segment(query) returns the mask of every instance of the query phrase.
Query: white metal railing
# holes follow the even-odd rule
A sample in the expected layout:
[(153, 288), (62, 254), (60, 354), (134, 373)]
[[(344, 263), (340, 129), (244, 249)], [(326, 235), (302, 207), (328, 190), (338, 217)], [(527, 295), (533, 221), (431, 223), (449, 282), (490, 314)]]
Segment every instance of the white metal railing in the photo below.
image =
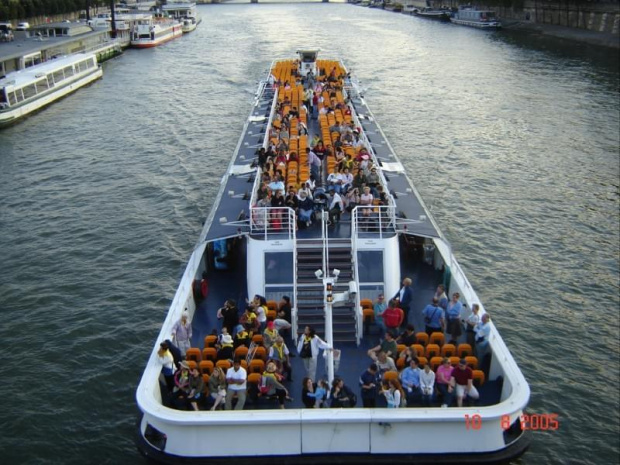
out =
[(358, 206), (353, 209), (352, 214), (352, 231), (358, 236), (362, 233), (367, 233), (377, 235), (381, 240), (385, 234), (394, 233), (396, 229), (395, 208), (393, 205), (381, 206), (376, 206)]
[(264, 240), (275, 237), (292, 240), (296, 240), (296, 217), (295, 213), (291, 208), (285, 207), (252, 207), (250, 221), (250, 233), (254, 235), (264, 235)]
[[(355, 299), (355, 309), (354, 307), (356, 324), (356, 340), (358, 347), (363, 337), (363, 312), (361, 306), (361, 301), (360, 290), (358, 287)], [(357, 278), (359, 275), (357, 255), (357, 239), (358, 235), (357, 230), (357, 225), (356, 221), (351, 221), (351, 245), (352, 249), (353, 271), (354, 274), (353, 279), (359, 287), (359, 283)]]

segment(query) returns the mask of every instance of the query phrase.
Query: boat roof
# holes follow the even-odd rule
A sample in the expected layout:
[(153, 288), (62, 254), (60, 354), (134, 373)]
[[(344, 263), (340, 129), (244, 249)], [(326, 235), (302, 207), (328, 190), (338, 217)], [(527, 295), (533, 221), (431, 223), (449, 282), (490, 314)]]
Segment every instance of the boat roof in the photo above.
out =
[(18, 87), (41, 78), (41, 74), (52, 72), (56, 70), (70, 65), (76, 62), (92, 57), (96, 59), (96, 55), (89, 53), (80, 53), (61, 57), (43, 63), (7, 74), (4, 78), (0, 79), (0, 86), (9, 86)]

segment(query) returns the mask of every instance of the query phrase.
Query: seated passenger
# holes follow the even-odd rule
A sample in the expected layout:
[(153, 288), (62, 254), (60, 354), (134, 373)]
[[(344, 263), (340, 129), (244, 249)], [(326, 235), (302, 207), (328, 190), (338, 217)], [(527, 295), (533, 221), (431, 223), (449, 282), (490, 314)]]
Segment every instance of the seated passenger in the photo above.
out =
[(306, 408), (314, 408), (315, 402), (314, 397), (308, 395), (315, 392), (316, 386), (313, 382), (311, 378), (305, 377), (302, 382), (302, 401)]
[(322, 379), (317, 382), (316, 388), (314, 392), (308, 392), (306, 396), (315, 399), (314, 408), (321, 408), (326, 406), (327, 395), (329, 386), (326, 380)]
[(406, 398), (401, 386), (397, 379), (389, 379), (388, 381), (383, 383), (381, 394), (385, 396), (387, 403), (387, 408), (400, 408), (406, 406)]
[(390, 357), (388, 357), (386, 353), (380, 350), (377, 354), (376, 364), (378, 368), (379, 372), (381, 376), (388, 371), (397, 371), (397, 369), (394, 360)]
[(396, 357), (397, 353), (397, 344), (393, 337), (393, 334), (389, 331), (385, 334), (385, 339), (378, 345), (368, 350), (367, 355), (376, 362), (378, 352), (382, 351), (386, 353), (389, 357)]
[(275, 329), (273, 321), (268, 321), (265, 329), (263, 332), (263, 342), (265, 349), (269, 350), (274, 343), (276, 339), (279, 335), (277, 330)]
[(213, 371), (209, 379), (208, 386), (209, 393), (210, 397), (214, 400), (214, 404), (211, 409), (213, 411), (217, 409), (221, 405), (223, 408), (224, 404), (224, 400), (226, 396), (226, 377), (224, 372), (222, 368), (216, 366)]
[(465, 359), (461, 359), (457, 367), (453, 368), (450, 380), (450, 384), (447, 391), (451, 393), (454, 391), (457, 399), (457, 403), (458, 407), (462, 407), (464, 397), (469, 397), (473, 399), (479, 399), (479, 394), (473, 383), (473, 372), (470, 367), (467, 366)]
[(402, 371), (400, 375), (401, 383), (406, 395), (408, 405), (412, 405), (414, 402), (418, 401), (421, 396), (420, 381), (420, 377), (421, 371), (418, 366), (418, 360), (416, 356), (410, 361), (410, 365)]
[(329, 207), (329, 219), (332, 225), (334, 225), (340, 220), (340, 216), (343, 211), (344, 213), (344, 204), (340, 195), (336, 190), (333, 194)]
[(249, 333), (243, 326), (239, 325), (239, 329), (235, 336), (234, 345), (234, 349), (240, 346), (245, 346), (249, 348), (251, 341), (251, 337)]
[(198, 402), (200, 401), (204, 387), (204, 382), (202, 377), (197, 367), (195, 367), (190, 371), (189, 386), (189, 392), (187, 396), (187, 400), (192, 407), (195, 411), (199, 411)]
[(448, 407), (451, 403), (452, 398), (451, 393), (449, 390), (450, 380), (452, 373), (453, 368), (450, 363), (449, 359), (447, 357), (442, 359), (442, 364), (436, 369), (436, 386), (439, 393), (442, 397), (442, 407)]
[(435, 379), (436, 378), (435, 373), (431, 370), (429, 362), (424, 366), (424, 370), (420, 374), (420, 386), (422, 397), (422, 405), (426, 407), (430, 407), (432, 400), (434, 391)]
[(362, 214), (364, 217), (368, 217), (372, 214), (373, 210), (373, 206), (374, 196), (370, 192), (370, 186), (365, 186), (363, 192), (360, 197), (360, 204), (363, 208), (362, 209)]
[(254, 309), (252, 305), (247, 305), (245, 311), (239, 319), (240, 323), (250, 335), (250, 337), (253, 333), (258, 332), (260, 325), (257, 319), (257, 315), (255, 314)]
[(412, 324), (408, 324), (404, 332), (398, 336), (396, 340), (397, 344), (403, 344), (407, 346), (411, 346), (411, 345), (416, 343), (415, 329)]
[(311, 216), (314, 210), (314, 203), (312, 199), (308, 197), (307, 193), (302, 190), (299, 194), (298, 212), (298, 216), (299, 222), (308, 226), (312, 223)]
[(240, 359), (236, 358), (234, 361), (233, 366), (227, 370), (226, 377), (226, 381), (228, 386), (226, 395), (225, 404), (226, 410), (232, 410), (232, 401), (235, 396), (237, 397), (237, 403), (234, 410), (243, 410), (246, 400), (247, 378), (247, 371), (241, 366)]
[(268, 363), (266, 368), (262, 375), (259, 387), (259, 395), (268, 396), (277, 396), (279, 404), (281, 409), (284, 409), (284, 402), (287, 397), (288, 399), (288, 390), (280, 383), (276, 374), (276, 367), (274, 363)]
[(233, 358), (234, 349), (233, 345), (233, 341), (232, 337), (228, 334), (223, 334), (221, 338), (221, 345), (217, 353), (217, 360), (232, 360)]
[(346, 408), (355, 407), (357, 400), (356, 395), (345, 385), (343, 379), (335, 378), (333, 382), (330, 396), (331, 400), (330, 408)]
[(268, 355), (269, 359), (277, 362), (280, 366), (280, 373), (282, 374), (286, 373), (286, 377), (288, 381), (292, 381), (292, 368), (290, 362), (290, 353), (288, 348), (284, 342), (284, 339), (279, 335), (275, 340), (274, 344), (270, 347)]

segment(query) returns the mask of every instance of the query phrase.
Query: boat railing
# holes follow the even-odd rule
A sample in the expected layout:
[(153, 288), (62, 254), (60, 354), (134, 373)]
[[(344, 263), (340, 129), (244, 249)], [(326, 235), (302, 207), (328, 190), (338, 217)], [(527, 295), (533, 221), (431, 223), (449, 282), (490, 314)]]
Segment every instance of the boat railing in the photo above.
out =
[(395, 205), (373, 205), (371, 206), (358, 206), (353, 209), (352, 214), (352, 231), (355, 235), (353, 239), (360, 236), (369, 237), (377, 237), (380, 239), (392, 237), (396, 231)]
[(276, 239), (295, 240), (296, 236), (296, 216), (293, 209), (286, 207), (251, 207), (250, 229), (250, 233), (255, 236), (263, 236), (264, 240), (271, 239)]

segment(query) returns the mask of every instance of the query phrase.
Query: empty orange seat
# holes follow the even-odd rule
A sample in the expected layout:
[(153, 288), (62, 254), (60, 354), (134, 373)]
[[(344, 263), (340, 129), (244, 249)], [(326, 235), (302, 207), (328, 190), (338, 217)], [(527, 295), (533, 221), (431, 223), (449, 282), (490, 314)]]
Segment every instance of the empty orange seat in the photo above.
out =
[(473, 384), (477, 387), (479, 387), (483, 385), (485, 381), (485, 375), (483, 371), (481, 370), (473, 370)]
[(419, 344), (412, 344), (411, 347), (415, 352), (418, 358), (421, 357), (425, 356), (426, 352), (425, 351), (425, 347)]
[(208, 389), (208, 384), (210, 379), (210, 375), (208, 374), (202, 374), (203, 384), (203, 392), (206, 396), (207, 395), (209, 394)]
[(252, 342), (253, 342), (258, 345), (261, 346), (265, 343), (264, 342), (263, 336), (259, 334), (255, 334), (252, 338)]
[(437, 357), (432, 357), (430, 360), (430, 365), (432, 370), (434, 371), (436, 370), (438, 366), (442, 364), (443, 358), (439, 356), (435, 356)]
[(399, 371), (403, 370), (405, 367), (405, 359), (399, 357), (396, 361), (396, 366)]
[(368, 308), (372, 309), (373, 308), (373, 304), (371, 299), (367, 299), (367, 298), (365, 299), (361, 299), (360, 303), (363, 309), (364, 308)]
[(267, 352), (265, 347), (259, 346), (258, 348), (257, 346), (254, 356), (255, 359), (259, 359), (265, 361), (266, 363), (267, 357)]
[(272, 321), (276, 319), (277, 315), (276, 311), (274, 310), (268, 310), (267, 313), (267, 319), (268, 321)]
[(214, 364), (217, 359), (217, 352), (215, 348), (213, 347), (208, 347), (203, 349), (202, 354), (202, 359), (205, 360), (210, 360), (214, 362)]
[(397, 344), (397, 354), (400, 355), (400, 353), (406, 349), (408, 347), (404, 344)]
[(478, 361), (477, 357), (473, 356), (466, 356), (465, 359), (467, 365), (473, 370), (477, 370), (478, 366)]
[(457, 351), (457, 355), (460, 359), (461, 358), (468, 356), (473, 355), (473, 351), (471, 345), (469, 344), (463, 343), (458, 345)]
[(215, 347), (215, 345), (217, 341), (217, 336), (215, 335), (206, 335), (204, 341), (204, 347)]
[(456, 367), (458, 364), (460, 360), (458, 356), (453, 356), (449, 358), (451, 366)]
[(452, 344), (444, 344), (441, 349), (441, 353), (442, 357), (451, 357), (455, 355), (456, 355), (456, 347)]
[(277, 304), (278, 303), (274, 300), (268, 300), (267, 303), (267, 307), (269, 310), (273, 310), (276, 311), (278, 307)]
[(263, 360), (259, 359), (255, 359), (250, 362), (249, 367), (249, 371), (252, 373), (258, 373), (262, 374), (265, 368), (265, 363)]
[(430, 359), (434, 357), (439, 357), (440, 355), (440, 349), (439, 345), (435, 344), (428, 344), (426, 348), (426, 357)]
[(214, 367), (214, 365), (213, 361), (209, 360), (202, 360), (199, 364), (199, 370), (203, 375), (206, 374), (210, 375), (213, 371)]
[(247, 357), (248, 349), (246, 346), (240, 346), (235, 349), (234, 356), (235, 359), (240, 358), (244, 359)]
[(430, 337), (429, 342), (429, 344), (436, 344), (441, 347), (444, 343), (445, 341), (445, 337), (443, 333), (441, 332), (433, 332)]
[(232, 365), (230, 361), (228, 360), (220, 360), (216, 362), (216, 366), (224, 370), (225, 371), (229, 369)]
[(199, 367), (198, 366), (197, 362), (193, 360), (188, 360), (187, 362), (189, 366), (189, 369), (192, 370), (195, 368)]
[(397, 380), (399, 375), (397, 371), (388, 371), (383, 374), (383, 379), (384, 381), (388, 381), (393, 379)]
[(364, 322), (368, 323), (369, 322), (373, 322), (374, 320), (374, 313), (373, 309), (369, 308), (363, 308), (363, 318)]
[(194, 361), (197, 363), (201, 361), (202, 357), (200, 349), (196, 348), (189, 348), (186, 353), (186, 360), (190, 361)]
[(418, 357), (419, 365), (419, 367), (423, 369), (426, 364), (428, 364), (428, 359), (425, 357)]
[(424, 332), (420, 332), (416, 333), (416, 343), (422, 345), (422, 346), (426, 346), (428, 344), (429, 340), (429, 335)]
[(261, 373), (249, 373), (247, 377), (247, 382), (251, 384), (255, 384), (258, 386), (261, 380)]

